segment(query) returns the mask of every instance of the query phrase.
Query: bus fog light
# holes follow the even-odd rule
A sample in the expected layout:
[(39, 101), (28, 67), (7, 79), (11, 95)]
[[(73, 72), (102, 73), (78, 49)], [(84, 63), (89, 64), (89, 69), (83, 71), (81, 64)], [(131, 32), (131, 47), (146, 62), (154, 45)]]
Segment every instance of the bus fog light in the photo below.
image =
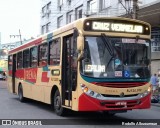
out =
[(102, 95), (98, 94), (97, 93), (96, 98), (100, 98), (101, 96)]
[(89, 94), (92, 96), (94, 95), (94, 92), (92, 91), (91, 90)]
[(147, 91), (143, 92), (145, 93), (141, 93), (139, 94), (141, 98), (146, 96), (146, 94), (147, 96), (149, 92)]
[(87, 87), (83, 84), (80, 84), (80, 85), (82, 88)]
[(142, 92), (140, 95), (140, 98), (144, 97), (144, 94)]
[(145, 97), (148, 93), (148, 91), (145, 91), (144, 94)]

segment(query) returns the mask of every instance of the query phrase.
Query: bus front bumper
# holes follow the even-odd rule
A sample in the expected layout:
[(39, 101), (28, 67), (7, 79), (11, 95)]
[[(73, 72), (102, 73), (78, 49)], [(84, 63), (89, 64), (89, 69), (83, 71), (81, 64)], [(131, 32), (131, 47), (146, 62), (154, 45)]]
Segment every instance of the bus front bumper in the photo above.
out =
[(118, 110), (124, 110), (141, 109), (146, 109), (150, 108), (151, 104), (151, 93), (150, 93), (146, 96), (140, 99), (130, 100), (123, 100), (119, 101), (118, 99), (118, 101), (114, 100), (99, 100), (91, 97), (83, 93), (79, 98), (79, 102), (78, 109), (80, 111), (101, 111)]

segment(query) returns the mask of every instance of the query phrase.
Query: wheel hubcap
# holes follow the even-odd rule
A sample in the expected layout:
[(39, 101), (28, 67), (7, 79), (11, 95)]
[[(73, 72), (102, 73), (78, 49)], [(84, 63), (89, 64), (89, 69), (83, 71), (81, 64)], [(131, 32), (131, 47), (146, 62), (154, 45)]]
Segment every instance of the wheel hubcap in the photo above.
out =
[(57, 96), (55, 99), (55, 107), (56, 109), (60, 109), (61, 105), (60, 96)]

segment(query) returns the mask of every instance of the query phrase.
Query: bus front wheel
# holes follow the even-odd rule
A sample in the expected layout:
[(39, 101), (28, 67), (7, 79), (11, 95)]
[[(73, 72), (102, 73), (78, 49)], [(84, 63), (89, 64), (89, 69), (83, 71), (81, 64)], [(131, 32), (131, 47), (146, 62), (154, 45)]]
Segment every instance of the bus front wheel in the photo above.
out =
[(65, 108), (62, 107), (62, 104), (60, 94), (58, 90), (57, 89), (54, 95), (54, 109), (57, 115), (62, 116), (65, 114)]
[(24, 102), (25, 98), (23, 96), (23, 90), (22, 85), (19, 85), (18, 92), (19, 100), (22, 102)]

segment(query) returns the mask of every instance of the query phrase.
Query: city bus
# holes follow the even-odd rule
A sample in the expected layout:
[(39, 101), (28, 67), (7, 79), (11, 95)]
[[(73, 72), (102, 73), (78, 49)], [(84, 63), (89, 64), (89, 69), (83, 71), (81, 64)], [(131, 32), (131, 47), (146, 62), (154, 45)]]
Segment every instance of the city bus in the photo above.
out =
[(133, 19), (118, 17), (87, 17), (75, 21), (53, 31), (40, 36), (33, 40), (14, 49), (9, 51), (8, 60), (8, 88), (11, 93), (18, 95), (20, 101), (23, 102), (26, 98), (42, 102), (51, 105), (57, 115), (61, 116), (65, 115), (67, 110), (80, 111), (98, 111), (107, 114), (113, 114), (121, 112), (125, 112), (136, 109), (149, 109), (151, 104), (151, 90), (150, 77), (151, 75), (150, 71), (151, 55), (151, 26), (145, 22)]

